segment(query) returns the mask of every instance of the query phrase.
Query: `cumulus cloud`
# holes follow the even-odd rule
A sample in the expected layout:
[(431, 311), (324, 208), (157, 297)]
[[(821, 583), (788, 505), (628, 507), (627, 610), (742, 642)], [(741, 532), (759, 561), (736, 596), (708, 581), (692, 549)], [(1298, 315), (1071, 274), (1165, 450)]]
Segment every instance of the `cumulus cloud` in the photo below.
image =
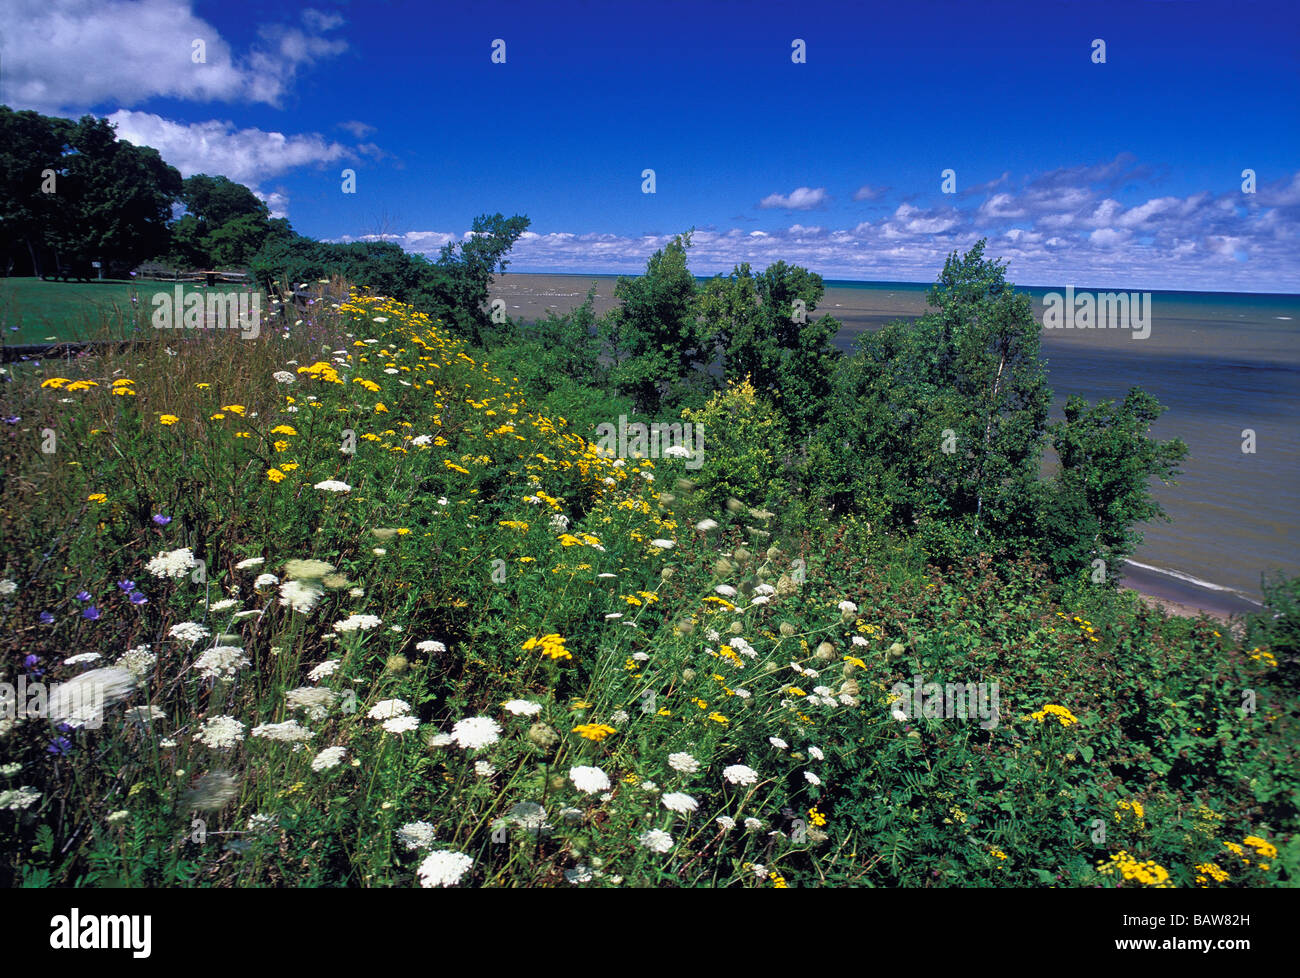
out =
[(152, 113), (122, 110), (107, 117), (117, 128), (118, 137), (134, 144), (153, 147), (186, 178), (198, 172), (222, 176), (251, 186), (303, 166), (330, 163), (351, 157), (354, 152), (342, 144), (328, 141), (318, 134), (287, 135), (283, 133), (252, 128), (238, 129), (232, 122), (214, 120), (185, 124), (172, 121)]
[(803, 210), (813, 209), (822, 205), (829, 200), (829, 195), (824, 187), (815, 188), (799, 187), (788, 195), (776, 193), (771, 194), (761, 200), (758, 206), (764, 209), (780, 209)]
[[(63, 0), (53, 5), (46, 0), (6, 0), (4, 63), (6, 97), (12, 106), (52, 114), (76, 115), (89, 109), (112, 104), (131, 107), (156, 96), (195, 101), (260, 102), (279, 106), (298, 72), (307, 64), (344, 52), (347, 42), (324, 35), (342, 24), (342, 17), (309, 9), (301, 14), (301, 25), (265, 24), (256, 29), (256, 41), (240, 56), (212, 25), (193, 12), (191, 0)], [(196, 40), (203, 42), (203, 63), (195, 63)]]

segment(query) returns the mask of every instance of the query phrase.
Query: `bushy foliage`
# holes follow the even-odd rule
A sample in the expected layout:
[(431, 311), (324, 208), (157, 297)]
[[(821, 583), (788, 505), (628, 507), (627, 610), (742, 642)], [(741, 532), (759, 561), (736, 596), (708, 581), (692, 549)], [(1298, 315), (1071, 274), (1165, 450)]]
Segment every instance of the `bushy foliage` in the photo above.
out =
[(793, 467), (790, 450), (780, 416), (769, 402), (746, 380), (728, 383), (727, 388), (715, 394), (699, 409), (685, 409), (681, 416), (684, 421), (702, 430), (704, 450), (702, 468), (693, 476), (708, 503), (719, 507), (734, 497), (749, 507), (776, 505), (788, 492), (788, 469)]

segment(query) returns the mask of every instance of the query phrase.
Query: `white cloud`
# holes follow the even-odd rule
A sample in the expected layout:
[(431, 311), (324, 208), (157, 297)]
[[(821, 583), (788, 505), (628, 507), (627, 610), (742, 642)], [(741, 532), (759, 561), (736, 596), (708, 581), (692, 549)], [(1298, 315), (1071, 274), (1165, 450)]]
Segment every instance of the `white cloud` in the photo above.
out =
[(788, 195), (784, 195), (776, 193), (769, 195), (761, 200), (758, 206), (764, 209), (780, 208), (784, 209), (803, 210), (816, 208), (830, 199), (824, 187), (815, 188), (799, 187)]
[[(241, 58), (211, 24), (196, 15), (189, 0), (64, 0), (52, 5), (46, 0), (6, 0), (4, 24), (4, 68), (6, 97), (12, 106), (53, 114), (76, 114), (111, 103), (129, 107), (158, 96), (197, 101), (252, 101), (279, 105), (301, 66), (345, 50), (346, 42), (321, 36), (341, 23), (341, 18), (308, 10), (302, 17), (307, 29), (284, 25), (264, 25), (256, 30), (258, 39)], [(204, 63), (194, 63), (195, 39), (204, 42)]]
[(236, 129), (233, 123), (215, 120), (186, 124), (175, 122), (151, 113), (121, 110), (107, 117), (117, 128), (118, 137), (134, 144), (152, 146), (185, 177), (198, 173), (221, 175), (250, 186), (303, 166), (336, 162), (351, 157), (352, 151), (338, 142), (329, 142), (317, 134), (290, 135), (254, 128)]

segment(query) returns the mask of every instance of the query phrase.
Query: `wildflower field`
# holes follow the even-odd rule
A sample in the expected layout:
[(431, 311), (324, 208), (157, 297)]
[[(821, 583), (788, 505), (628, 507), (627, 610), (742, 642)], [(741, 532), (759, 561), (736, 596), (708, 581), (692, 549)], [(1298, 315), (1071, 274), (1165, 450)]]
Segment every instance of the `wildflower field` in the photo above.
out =
[[(750, 507), (724, 492), (727, 456), (694, 473), (679, 458), (613, 459), (593, 442), (608, 405), (543, 393), (405, 304), (357, 297), (317, 315), (309, 329), (265, 329), (256, 340), (202, 331), (156, 332), (122, 353), (13, 367), (3, 391), (0, 683), (54, 689), (37, 710), (28, 697), (0, 718), (0, 882), (13, 886), (1264, 886), (1294, 884), (1299, 872), (1296, 667), (1249, 627), (1236, 634), (1210, 620), (1167, 620), (1114, 589), (1052, 589), (1037, 564), (930, 566), (907, 544), (854, 517)], [(983, 719), (901, 712), (896, 683), (997, 682), (998, 712)], [(706, 426), (744, 421), (755, 405), (754, 389), (734, 384), (693, 416)], [(739, 438), (745, 464), (761, 465), (762, 442)]]

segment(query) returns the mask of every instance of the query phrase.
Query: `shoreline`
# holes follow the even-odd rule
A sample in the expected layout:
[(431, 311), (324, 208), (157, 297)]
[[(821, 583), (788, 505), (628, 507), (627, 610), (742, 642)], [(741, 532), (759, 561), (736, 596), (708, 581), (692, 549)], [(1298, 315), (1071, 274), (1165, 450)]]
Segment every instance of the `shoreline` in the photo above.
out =
[(1159, 571), (1126, 562), (1118, 588), (1135, 593), (1143, 604), (1169, 617), (1195, 618), (1204, 615), (1226, 625), (1236, 622), (1238, 626), (1244, 616), (1263, 610), (1263, 605), (1242, 596), (1235, 591), (1225, 588), (1206, 587)]

